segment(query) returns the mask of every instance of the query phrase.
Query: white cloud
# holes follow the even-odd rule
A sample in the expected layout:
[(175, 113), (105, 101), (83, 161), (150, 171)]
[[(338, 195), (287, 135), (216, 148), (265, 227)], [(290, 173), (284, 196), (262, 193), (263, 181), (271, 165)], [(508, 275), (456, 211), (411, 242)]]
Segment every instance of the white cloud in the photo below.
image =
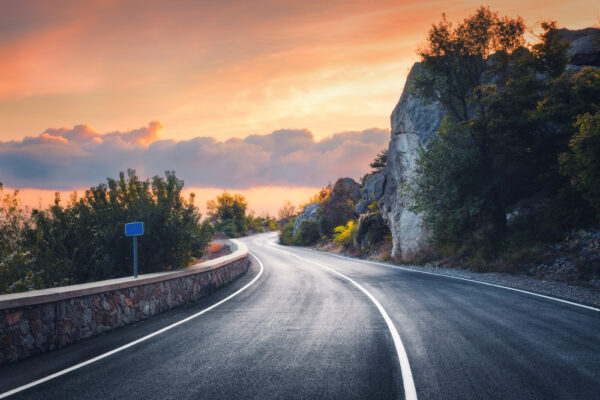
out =
[(387, 146), (390, 131), (376, 128), (360, 131), (338, 133), (318, 142), (309, 130), (282, 129), (263, 135), (250, 135), (245, 138), (220, 141), (210, 137), (200, 137), (179, 141), (158, 139), (162, 124), (154, 120), (148, 126), (125, 132), (118, 131), (101, 134), (88, 125), (78, 125), (72, 128), (49, 129), (35, 137), (27, 137), (20, 141), (0, 142), (0, 181), (10, 187), (24, 187), (44, 189), (67, 190), (95, 185), (129, 168), (136, 169), (143, 178), (173, 170), (189, 187), (220, 187), (230, 189), (243, 189), (266, 186), (322, 186), (342, 176), (358, 177), (367, 171), (369, 163), (380, 150)]

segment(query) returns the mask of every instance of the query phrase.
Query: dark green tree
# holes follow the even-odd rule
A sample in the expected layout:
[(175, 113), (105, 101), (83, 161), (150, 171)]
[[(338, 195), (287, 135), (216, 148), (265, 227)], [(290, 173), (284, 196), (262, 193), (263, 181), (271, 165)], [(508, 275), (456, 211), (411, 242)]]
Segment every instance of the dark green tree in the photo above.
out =
[(370, 171), (360, 178), (361, 184), (364, 184), (368, 178), (382, 171), (385, 167), (387, 165), (388, 149), (384, 149), (378, 153), (376, 157), (369, 165), (372, 171)]
[(597, 212), (598, 221), (600, 218), (600, 110), (593, 115), (587, 113), (579, 117), (576, 125), (578, 129), (577, 133), (571, 138), (569, 145), (570, 151), (560, 154), (561, 172), (570, 178), (571, 183), (576, 189), (582, 193), (585, 198)]
[(248, 231), (249, 225), (253, 221), (246, 216), (247, 202), (244, 196), (240, 194), (231, 195), (226, 190), (214, 200), (207, 201), (207, 209), (210, 221), (216, 231), (224, 232), (230, 237), (237, 237), (244, 234)]
[(132, 169), (127, 174), (121, 173), (118, 179), (108, 178), (107, 183), (89, 188), (79, 200), (74, 194), (67, 205), (63, 206), (58, 195), (53, 206), (46, 210), (33, 210), (31, 227), (24, 231), (30, 249), (36, 260), (36, 269), (40, 275), (43, 287), (105, 279), (130, 275), (132, 271), (132, 242), (124, 234), (124, 223), (139, 221), (145, 223), (145, 234), (138, 238), (140, 272), (145, 273), (184, 267), (203, 254), (205, 247), (213, 236), (209, 225), (200, 221), (201, 216), (193, 202), (193, 194), (187, 202), (182, 196), (183, 182), (177, 178), (173, 172), (167, 172), (164, 177), (155, 177), (150, 180), (140, 180)]
[[(455, 27), (444, 19), (439, 25), (434, 25), (429, 34), (427, 47), (421, 51), (422, 69), (412, 90), (425, 101), (438, 101), (447, 115), (438, 133), (421, 153), (415, 178), (410, 186), (414, 211), (423, 212), (425, 220), (437, 238), (459, 241), (477, 231), (500, 239), (507, 230), (507, 214), (520, 201), (535, 195), (554, 196), (564, 187), (564, 179), (558, 173), (557, 155), (566, 149), (571, 129), (565, 128), (585, 108), (584, 103), (594, 97), (591, 93), (585, 94), (570, 82), (577, 74), (565, 72), (567, 45), (560, 40), (554, 23), (544, 23), (539, 42), (530, 49), (523, 47), (525, 27), (521, 19), (501, 18), (487, 8), (480, 9)], [(577, 91), (585, 101), (571, 99)], [(588, 81), (586, 88), (592, 88)]]

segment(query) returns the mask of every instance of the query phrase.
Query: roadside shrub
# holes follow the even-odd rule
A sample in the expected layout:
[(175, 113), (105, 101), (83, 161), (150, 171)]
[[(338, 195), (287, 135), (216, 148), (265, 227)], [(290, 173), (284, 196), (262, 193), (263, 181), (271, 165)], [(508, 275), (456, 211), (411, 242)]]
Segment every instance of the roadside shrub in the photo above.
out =
[(318, 242), (320, 238), (319, 224), (315, 221), (311, 220), (303, 220), (298, 231), (294, 238), (293, 243), (296, 245), (304, 246), (308, 246), (314, 244)]
[(328, 197), (322, 202), (317, 214), (318, 214), (319, 226), (321, 234), (330, 237), (332, 236), (334, 228), (343, 224), (356, 217), (355, 209), (356, 207), (355, 200), (359, 200), (353, 197), (354, 186), (348, 184), (344, 178), (340, 178), (335, 183)]
[(293, 218), (287, 223), (286, 223), (279, 233), (279, 240), (281, 244), (287, 245), (291, 245), (293, 241), (293, 230), (294, 226), (295, 218)]
[(333, 238), (333, 242), (338, 245), (348, 248), (352, 245), (357, 231), (358, 225), (354, 220), (349, 220), (346, 225), (337, 226), (334, 230)]

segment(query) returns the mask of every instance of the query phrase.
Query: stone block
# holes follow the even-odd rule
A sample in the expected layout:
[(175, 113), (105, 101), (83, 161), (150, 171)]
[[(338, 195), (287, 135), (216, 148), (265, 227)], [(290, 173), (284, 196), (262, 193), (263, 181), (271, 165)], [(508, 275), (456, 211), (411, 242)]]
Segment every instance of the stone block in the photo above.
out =
[(8, 325), (8, 326), (12, 326), (20, 322), (21, 319), (23, 315), (24, 314), (20, 311), (16, 311), (18, 312), (9, 313), (5, 315), (6, 321)]

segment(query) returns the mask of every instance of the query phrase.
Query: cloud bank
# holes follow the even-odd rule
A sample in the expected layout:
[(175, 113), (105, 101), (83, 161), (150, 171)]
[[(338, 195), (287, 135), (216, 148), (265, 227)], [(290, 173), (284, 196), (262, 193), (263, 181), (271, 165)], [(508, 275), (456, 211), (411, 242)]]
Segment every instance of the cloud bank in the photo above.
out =
[(116, 177), (119, 172), (133, 167), (143, 177), (161, 175), (167, 170), (173, 170), (184, 180), (187, 187), (214, 187), (230, 189), (242, 189), (269, 186), (307, 187), (323, 186), (341, 176), (359, 177), (368, 170), (368, 165), (379, 151), (388, 145), (389, 130), (375, 128), (359, 131), (337, 133), (321, 141), (316, 141), (312, 133), (305, 129), (282, 129), (263, 135), (251, 135), (241, 139), (236, 138), (220, 141), (211, 137), (198, 137), (188, 140), (160, 140), (159, 134), (163, 126), (159, 121), (152, 121), (147, 126), (128, 131), (117, 131), (101, 134), (88, 125), (78, 125), (71, 128), (48, 129), (40, 135), (17, 141), (0, 142), (0, 181), (7, 186), (57, 190), (79, 189), (104, 182), (107, 177)]

